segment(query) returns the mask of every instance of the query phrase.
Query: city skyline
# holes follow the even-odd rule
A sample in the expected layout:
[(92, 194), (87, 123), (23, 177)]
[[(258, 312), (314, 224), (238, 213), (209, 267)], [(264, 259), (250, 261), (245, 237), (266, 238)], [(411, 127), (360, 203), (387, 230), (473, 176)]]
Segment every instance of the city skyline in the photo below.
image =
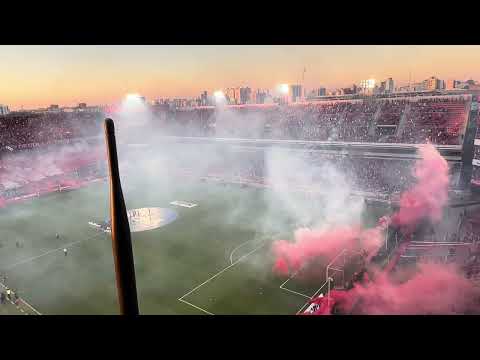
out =
[(74, 106), (81, 102), (94, 105), (116, 103), (128, 93), (138, 93), (150, 99), (163, 98), (197, 98), (205, 89), (211, 94), (214, 90), (244, 86), (254, 89), (274, 89), (279, 83), (302, 84), (302, 71), (306, 68), (304, 85), (307, 90), (322, 87), (330, 89), (348, 87), (370, 77), (381, 81), (392, 76), (398, 86), (421, 81), (434, 75), (444, 80), (463, 80), (480, 78), (480, 71), (476, 65), (480, 60), (480, 46), (256, 46), (1, 46), (0, 51), (0, 104), (5, 104), (13, 110), (46, 107), (51, 104)]

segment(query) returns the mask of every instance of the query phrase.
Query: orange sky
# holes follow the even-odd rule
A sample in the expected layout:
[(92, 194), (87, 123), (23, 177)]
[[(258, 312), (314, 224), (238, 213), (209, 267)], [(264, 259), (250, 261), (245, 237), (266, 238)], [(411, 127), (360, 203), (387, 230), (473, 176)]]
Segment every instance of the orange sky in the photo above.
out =
[(247, 85), (253, 88), (273, 88), (280, 83), (295, 83), (301, 80), (302, 68), (306, 66), (305, 84), (308, 89), (321, 86), (329, 88), (345, 87), (371, 77), (381, 80), (392, 76), (398, 85), (407, 83), (411, 71), (412, 80), (419, 81), (433, 75), (445, 80), (452, 79), (464, 80), (471, 78), (480, 80), (480, 46), (257, 46), (0, 46), (0, 104), (8, 105), (11, 109), (43, 107), (53, 103), (68, 107), (82, 101), (91, 104), (106, 104), (120, 100), (126, 93), (137, 92), (151, 99), (162, 97), (196, 97), (203, 90), (212, 91), (226, 87)]

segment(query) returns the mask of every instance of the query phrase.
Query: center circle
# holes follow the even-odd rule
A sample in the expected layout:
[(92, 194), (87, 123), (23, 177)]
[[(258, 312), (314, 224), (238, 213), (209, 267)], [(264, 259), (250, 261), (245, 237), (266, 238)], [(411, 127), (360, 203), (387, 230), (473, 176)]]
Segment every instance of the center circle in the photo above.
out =
[(178, 216), (177, 212), (167, 208), (148, 207), (146, 208), (131, 209), (127, 210), (127, 214), (129, 222), (131, 232), (139, 232), (151, 230), (167, 225), (176, 220)]

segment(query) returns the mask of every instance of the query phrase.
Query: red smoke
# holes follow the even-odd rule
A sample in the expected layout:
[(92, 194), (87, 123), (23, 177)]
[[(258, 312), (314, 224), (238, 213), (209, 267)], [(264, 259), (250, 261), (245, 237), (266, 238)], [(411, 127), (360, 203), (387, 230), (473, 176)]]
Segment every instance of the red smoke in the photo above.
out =
[(273, 252), (277, 259), (275, 263), (274, 271), (283, 275), (287, 275), (288, 273), (297, 271), (307, 262), (312, 259), (320, 256), (333, 257), (342, 250), (347, 247), (354, 247), (360, 237), (362, 230), (358, 227), (339, 227), (326, 232), (306, 229), (298, 229), (295, 233), (295, 242), (291, 242), (284, 240), (275, 241), (273, 244)]
[(474, 286), (471, 282), (461, 275), (454, 265), (436, 264), (419, 264), (418, 270), (413, 277), (402, 283), (395, 283), (384, 274), (379, 274), (373, 282), (368, 282), (364, 285), (356, 284), (354, 288), (347, 292), (333, 292), (329, 295), (334, 296), (334, 301), (342, 311), (349, 313), (356, 301), (359, 305), (360, 313), (373, 315), (386, 314), (400, 315), (437, 314), (450, 314), (480, 311), (480, 305), (478, 301), (480, 294), (480, 288)]
[[(342, 250), (346, 248), (353, 249), (361, 246), (371, 257), (381, 245), (383, 238), (382, 234), (390, 221), (386, 216), (379, 220), (377, 227), (370, 229), (364, 229), (359, 226), (339, 227), (324, 232), (314, 230), (300, 229), (295, 232), (294, 242), (282, 240), (274, 242), (273, 251), (276, 258), (274, 269), (277, 273), (284, 275), (298, 270), (307, 262), (312, 259), (321, 256), (332, 258)], [(400, 198), (400, 209), (391, 218), (393, 224), (409, 227), (414, 226), (423, 219), (428, 218), (434, 221), (440, 221), (442, 210), (448, 199), (448, 164), (431, 143), (420, 146), (419, 151), (422, 158), (416, 163), (414, 172), (417, 182), (413, 187), (402, 194)]]
[(349, 226), (339, 227), (326, 231), (321, 231), (306, 229), (298, 229), (295, 233), (295, 241), (291, 242), (284, 240), (275, 241), (273, 244), (273, 252), (276, 258), (274, 267), (274, 271), (281, 275), (286, 275), (297, 271), (309, 261), (315, 258), (322, 256), (331, 259), (341, 251), (346, 248), (351, 249), (364, 249), (368, 255), (367, 260), (372, 257), (381, 245), (383, 241), (383, 233), (387, 224), (385, 218), (381, 218), (375, 228), (368, 229), (364, 229), (359, 226)]
[[(377, 227), (370, 229), (363, 229), (359, 227), (341, 227), (324, 232), (301, 229), (295, 232), (295, 242), (277, 241), (273, 244), (273, 250), (276, 257), (275, 271), (284, 274), (298, 270), (308, 261), (316, 257), (324, 256), (330, 259), (346, 248), (354, 248), (360, 245), (371, 257), (382, 243), (382, 234), (389, 222), (404, 229), (412, 229), (425, 219), (435, 222), (441, 221), (443, 209), (448, 200), (448, 166), (446, 161), (430, 143), (420, 147), (419, 151), (421, 158), (415, 165), (414, 174), (417, 181), (415, 185), (400, 195), (400, 209), (390, 217), (384, 217), (379, 220)], [(417, 271), (407, 281), (397, 282), (388, 277), (388, 273), (377, 273), (374, 281), (366, 281), (361, 284), (355, 284), (354, 288), (348, 291), (331, 290), (329, 306), (336, 305), (344, 313), (352, 313), (375, 314), (450, 314), (480, 311), (480, 289), (473, 286), (472, 282), (466, 279), (454, 265), (438, 264), (419, 264)], [(325, 300), (319, 299), (320, 308), (314, 314), (330, 312), (325, 307)]]
[(448, 165), (446, 161), (431, 144), (421, 145), (419, 151), (422, 159), (417, 161), (414, 172), (417, 182), (412, 188), (401, 194), (400, 201), (400, 208), (398, 212), (392, 216), (392, 224), (410, 227), (417, 225), (422, 220), (427, 218), (434, 222), (441, 220), (443, 208), (447, 202), (448, 198), (448, 185), (449, 181), (448, 174)]

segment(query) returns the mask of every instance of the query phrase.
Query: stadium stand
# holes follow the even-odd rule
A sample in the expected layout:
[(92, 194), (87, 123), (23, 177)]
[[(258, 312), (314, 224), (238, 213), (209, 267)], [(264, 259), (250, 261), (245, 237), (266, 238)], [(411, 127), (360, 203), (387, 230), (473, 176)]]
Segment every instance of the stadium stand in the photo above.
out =
[(387, 143), (404, 143), (415, 144), (429, 142), (440, 145), (462, 145), (463, 134), (468, 117), (468, 110), (471, 99), (470, 95), (444, 95), (442, 96), (398, 98), (371, 98), (367, 99), (326, 101), (292, 104), (285, 106), (273, 105), (263, 106), (255, 105), (233, 106), (219, 110), (214, 107), (180, 109), (165, 112), (166, 121), (162, 123), (164, 132), (172, 135), (183, 136), (208, 136), (240, 138), (254, 138), (300, 140)]
[[(300, 140), (309, 140), (376, 143), (390, 142), (416, 144), (428, 141), (444, 145), (460, 145), (467, 119), (470, 96), (445, 95), (441, 96), (397, 98), (375, 98), (351, 100), (322, 101), (281, 106), (275, 104), (234, 106), (221, 110), (208, 106), (183, 109), (152, 109), (156, 127), (166, 134), (178, 136)], [(98, 151), (94, 142), (90, 151), (76, 154), (70, 153), (60, 161), (40, 157), (41, 149), (52, 144), (67, 144), (97, 136), (101, 133), (102, 113), (43, 112), (38, 113), (14, 112), (0, 117), (0, 148), (3, 155), (0, 161), (0, 192), (2, 201), (25, 194), (41, 193), (49, 189), (70, 185), (79, 180), (80, 168), (88, 177), (98, 169)], [(359, 190), (375, 193), (391, 194), (399, 192), (411, 183), (411, 161), (390, 160), (377, 158), (350, 158), (338, 156), (333, 158), (316, 154), (310, 159), (311, 163), (333, 160), (348, 176)], [(219, 166), (217, 170), (209, 169), (210, 175), (265, 185), (265, 172), (262, 153), (241, 154), (246, 160), (238, 161), (235, 169)], [(9, 156), (26, 149), (39, 149), (40, 153), (26, 158)], [(34, 164), (43, 164), (41, 168), (35, 168)]]
[(13, 112), (6, 115), (0, 116), (0, 148), (8, 147), (13, 150), (38, 147), (43, 145), (50, 144), (71, 139), (80, 138), (97, 135), (101, 129), (101, 121), (103, 117), (101, 113), (93, 114), (90, 113), (80, 114), (61, 112), (57, 113), (49, 113)]

